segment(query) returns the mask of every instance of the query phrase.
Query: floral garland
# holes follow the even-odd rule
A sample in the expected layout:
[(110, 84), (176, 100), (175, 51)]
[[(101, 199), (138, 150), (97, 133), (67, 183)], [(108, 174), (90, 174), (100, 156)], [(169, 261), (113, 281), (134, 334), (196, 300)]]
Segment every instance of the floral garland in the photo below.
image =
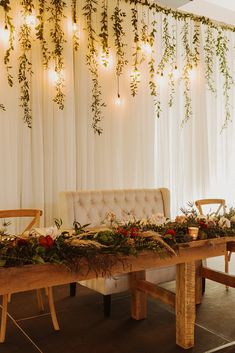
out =
[(29, 264), (41, 264), (46, 263), (65, 264), (69, 266), (79, 263), (79, 259), (86, 258), (90, 267), (97, 264), (107, 273), (115, 262), (120, 260), (120, 255), (137, 255), (144, 251), (151, 251), (157, 254), (161, 258), (176, 256), (180, 244), (197, 240), (191, 236), (189, 232), (190, 227), (197, 227), (198, 231), (197, 239), (199, 240), (210, 239), (221, 237), (235, 237), (235, 210), (232, 208), (220, 215), (210, 214), (205, 216), (199, 215), (191, 203), (188, 208), (181, 209), (182, 215), (176, 217), (175, 221), (171, 221), (160, 214), (154, 214), (150, 218), (137, 220), (132, 214), (129, 214), (129, 219), (125, 221), (121, 221), (117, 220), (116, 215), (112, 212), (107, 213), (103, 227), (95, 228), (88, 228), (89, 225), (81, 226), (79, 222), (74, 221), (74, 230), (71, 232), (66, 231), (60, 232), (59, 228), (63, 222), (57, 219), (56, 226), (48, 228), (36, 229), (29, 232), (18, 237), (7, 234), (7, 227), (10, 223), (5, 223), (3, 228), (0, 231), (0, 267), (19, 266)]

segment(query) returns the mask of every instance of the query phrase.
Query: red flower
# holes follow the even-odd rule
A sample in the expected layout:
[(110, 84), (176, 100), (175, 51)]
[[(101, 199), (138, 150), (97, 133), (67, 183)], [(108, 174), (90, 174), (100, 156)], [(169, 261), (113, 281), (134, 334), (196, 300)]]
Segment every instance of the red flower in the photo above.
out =
[(201, 228), (208, 228), (208, 226), (205, 220), (200, 220), (199, 225)]
[(128, 231), (127, 230), (120, 227), (118, 227), (116, 232), (118, 233), (116, 234), (121, 234), (125, 236), (129, 235), (128, 234)]
[(130, 235), (133, 237), (139, 236), (139, 229), (136, 227), (132, 227), (130, 230)]
[(46, 235), (48, 236), (43, 237), (45, 236), (40, 237), (39, 242), (39, 244), (43, 247), (48, 249), (52, 247), (54, 245), (54, 241), (50, 235)]
[(168, 229), (165, 234), (165, 235), (170, 234), (168, 235), (176, 236), (176, 231), (173, 229)]

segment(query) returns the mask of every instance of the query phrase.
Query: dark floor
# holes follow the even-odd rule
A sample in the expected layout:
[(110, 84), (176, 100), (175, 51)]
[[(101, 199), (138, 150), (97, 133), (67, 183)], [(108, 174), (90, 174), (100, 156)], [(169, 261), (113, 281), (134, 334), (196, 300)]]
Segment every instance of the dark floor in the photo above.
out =
[[(102, 296), (83, 287), (78, 285), (76, 297), (69, 297), (69, 290), (68, 286), (55, 287), (54, 292), (57, 312), (61, 330), (57, 332), (53, 331), (48, 311), (44, 314), (38, 314), (35, 292), (30, 292), (12, 295), (12, 299), (9, 308), (6, 342), (0, 345), (0, 353), (100, 353), (177, 353), (186, 352), (175, 345), (175, 317), (172, 311), (167, 307), (150, 299), (148, 303), (148, 319), (138, 322), (130, 319), (130, 299), (127, 293), (113, 296), (111, 318), (103, 318)], [(235, 352), (235, 289), (230, 288), (227, 293), (224, 286), (207, 281), (207, 288), (203, 303), (197, 309), (197, 322), (195, 330), (195, 347), (186, 351), (194, 353), (210, 352), (227, 353)]]

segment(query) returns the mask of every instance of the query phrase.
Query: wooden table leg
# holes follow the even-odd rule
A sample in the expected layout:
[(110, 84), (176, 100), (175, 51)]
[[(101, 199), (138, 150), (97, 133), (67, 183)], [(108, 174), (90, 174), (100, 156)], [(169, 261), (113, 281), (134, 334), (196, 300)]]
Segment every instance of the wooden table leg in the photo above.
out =
[(139, 272), (135, 272), (129, 273), (129, 277), (131, 292), (131, 317), (135, 319), (136, 320), (141, 320), (146, 318), (147, 316), (147, 294), (143, 292), (136, 289), (136, 281), (142, 279), (140, 280), (145, 280), (145, 271), (141, 271)]
[(195, 264), (196, 268), (195, 269), (196, 273), (195, 274), (195, 304), (201, 304), (202, 302), (202, 293), (203, 295), (202, 280), (201, 272), (202, 266), (202, 260), (198, 260), (200, 261), (196, 261)]
[(177, 264), (176, 289), (176, 344), (177, 344), (185, 349), (190, 348), (194, 346), (194, 335), (195, 313), (195, 262)]

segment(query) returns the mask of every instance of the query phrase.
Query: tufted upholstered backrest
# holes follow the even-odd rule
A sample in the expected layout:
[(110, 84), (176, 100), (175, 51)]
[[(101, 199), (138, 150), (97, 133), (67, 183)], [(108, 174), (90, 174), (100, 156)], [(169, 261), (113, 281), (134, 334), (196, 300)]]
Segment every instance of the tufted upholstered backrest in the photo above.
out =
[(63, 219), (63, 228), (71, 228), (74, 221), (75, 220), (82, 224), (89, 223), (93, 226), (99, 225), (104, 219), (108, 211), (109, 212), (115, 212), (117, 219), (122, 220), (126, 218), (128, 212), (132, 212), (137, 219), (140, 218), (150, 217), (152, 214), (161, 213), (170, 218), (170, 194), (168, 188), (159, 188), (157, 189), (127, 189), (105, 190), (77, 191), (68, 191), (60, 192), (59, 197), (59, 216)]

